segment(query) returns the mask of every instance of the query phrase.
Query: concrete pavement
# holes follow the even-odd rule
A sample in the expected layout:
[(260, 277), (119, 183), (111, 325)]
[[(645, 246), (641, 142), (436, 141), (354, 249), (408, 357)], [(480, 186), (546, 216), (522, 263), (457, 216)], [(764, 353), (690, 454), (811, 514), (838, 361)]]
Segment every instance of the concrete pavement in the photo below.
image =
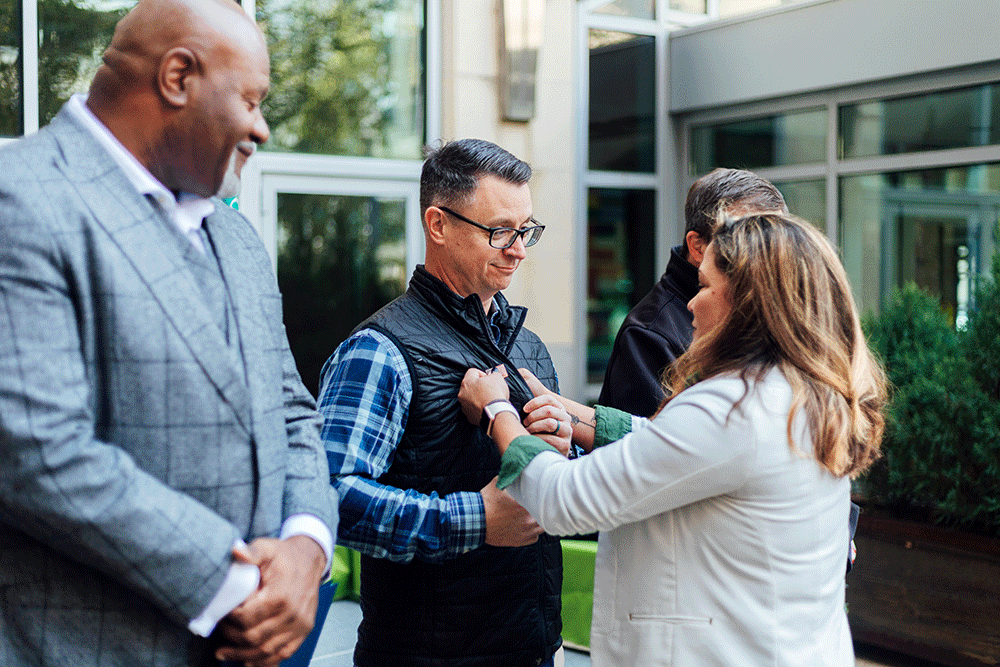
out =
[[(348, 600), (333, 602), (321, 633), (310, 667), (353, 667), (353, 648), (356, 640), (357, 628), (361, 619), (361, 612), (358, 604)], [(855, 667), (936, 667), (931, 663), (917, 660), (889, 652), (862, 646), (856, 646), (857, 659)], [(590, 654), (566, 649), (565, 667), (591, 667)]]

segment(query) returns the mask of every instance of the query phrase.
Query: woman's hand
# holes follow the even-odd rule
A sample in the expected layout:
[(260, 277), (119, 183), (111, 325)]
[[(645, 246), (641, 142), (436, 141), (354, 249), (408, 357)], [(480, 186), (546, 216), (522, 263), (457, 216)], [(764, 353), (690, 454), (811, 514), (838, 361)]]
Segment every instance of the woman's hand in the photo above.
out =
[(509, 399), (509, 388), (505, 379), (507, 374), (505, 368), (501, 365), (494, 369), (483, 371), (476, 369), (469, 369), (463, 379), (458, 396), (463, 412), (470, 423), (479, 425), (485, 405), (493, 400), (501, 399), (505, 400)]
[(551, 394), (558, 397), (558, 395), (548, 389), (532, 372), (525, 368), (519, 368), (518, 371), (535, 397)]
[(525, 406), (525, 410), (529, 412), (523, 422), (528, 432), (539, 437), (557, 449), (564, 455), (569, 456), (573, 432), (570, 416), (556, 394), (547, 393), (533, 399)]
[(569, 414), (572, 442), (587, 452), (593, 450), (594, 438), (596, 431), (596, 417), (594, 409), (555, 393), (546, 388), (531, 372), (526, 369), (520, 368), (519, 372), (536, 398), (524, 406), (524, 410), (529, 413), (534, 410), (538, 401), (551, 397)]

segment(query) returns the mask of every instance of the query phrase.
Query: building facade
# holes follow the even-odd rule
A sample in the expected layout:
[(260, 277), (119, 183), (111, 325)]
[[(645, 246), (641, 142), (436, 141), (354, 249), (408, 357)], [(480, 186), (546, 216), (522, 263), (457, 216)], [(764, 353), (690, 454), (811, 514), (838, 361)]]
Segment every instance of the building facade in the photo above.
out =
[[(315, 389), (320, 364), (358, 321), (401, 290), (423, 251), (418, 199), (421, 147), (443, 138), (481, 137), (498, 143), (532, 164), (534, 213), (547, 230), (520, 270), (507, 296), (530, 309), (528, 325), (548, 343), (567, 395), (595, 399), (617, 327), (629, 309), (657, 280), (682, 232), (683, 197), (695, 178), (717, 166), (750, 168), (776, 183), (794, 212), (820, 226), (840, 248), (862, 310), (876, 312), (895, 287), (911, 280), (936, 295), (959, 328), (975, 305), (975, 283), (988, 270), (1000, 208), (1000, 44), (992, 33), (995, 0), (816, 0), (786, 3), (757, 0), (244, 0), (267, 34), (272, 53), (272, 92), (266, 105), (273, 140), (246, 165), (240, 205), (271, 249), (286, 298), (286, 322), (305, 381)], [(6, 142), (47, 122), (71, 92), (85, 90), (116, 20), (132, 0), (5, 0), (0, 11), (0, 134)]]

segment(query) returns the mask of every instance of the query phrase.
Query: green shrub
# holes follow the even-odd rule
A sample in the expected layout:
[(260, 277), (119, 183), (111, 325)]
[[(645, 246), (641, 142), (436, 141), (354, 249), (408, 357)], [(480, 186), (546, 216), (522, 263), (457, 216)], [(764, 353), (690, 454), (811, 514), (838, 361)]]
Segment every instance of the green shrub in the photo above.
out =
[[(1000, 533), (1000, 253), (996, 253), (992, 261), (992, 278), (977, 289), (977, 307), (970, 317), (967, 329), (960, 338), (961, 353), (968, 363), (973, 377), (985, 396), (985, 404), (973, 442), (977, 460), (982, 462), (983, 470), (979, 479), (980, 507), (988, 526), (992, 526), (994, 535)], [(996, 231), (996, 237), (1000, 237), (1000, 224)]]
[(992, 280), (988, 281), (977, 290), (977, 309), (971, 314), (967, 330), (961, 340), (963, 353), (971, 363), (973, 375), (986, 394), (995, 401), (1000, 401), (1000, 323), (1000, 252), (993, 256), (992, 269)]
[(873, 350), (882, 358), (893, 388), (887, 414), (887, 426), (882, 448), (883, 456), (861, 481), (871, 500), (903, 514), (991, 534), (1000, 532), (1000, 403), (996, 398), (1000, 366), (1000, 294), (993, 283), (979, 295), (980, 310), (971, 318), (967, 331), (955, 333), (935, 299), (911, 285), (898, 292), (879, 317), (865, 320)]

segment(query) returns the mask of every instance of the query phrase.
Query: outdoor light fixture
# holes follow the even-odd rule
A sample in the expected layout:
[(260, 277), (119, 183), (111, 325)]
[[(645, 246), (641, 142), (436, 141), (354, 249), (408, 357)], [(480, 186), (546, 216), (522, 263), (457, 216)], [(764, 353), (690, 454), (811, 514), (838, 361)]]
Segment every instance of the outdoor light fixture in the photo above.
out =
[(502, 116), (504, 120), (524, 122), (531, 120), (535, 107), (536, 73), (539, 50), (541, 46), (545, 15), (545, 0), (501, 0), (502, 18), (500, 22), (503, 48), (499, 80)]

